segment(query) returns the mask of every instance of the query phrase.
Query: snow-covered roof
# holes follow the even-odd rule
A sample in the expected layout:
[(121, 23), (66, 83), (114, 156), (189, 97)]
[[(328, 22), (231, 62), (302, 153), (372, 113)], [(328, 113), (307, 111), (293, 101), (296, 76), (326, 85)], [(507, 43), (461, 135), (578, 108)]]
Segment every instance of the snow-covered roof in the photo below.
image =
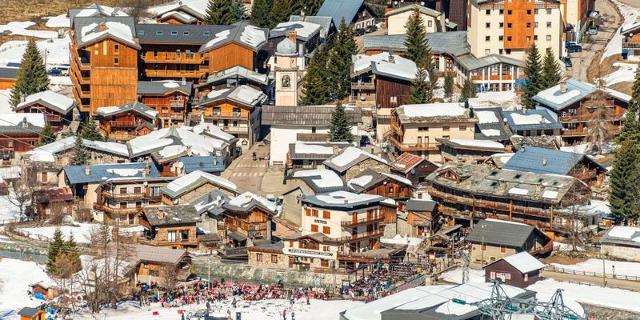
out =
[(30, 95), (25, 98), (25, 101), (17, 105), (16, 110), (20, 110), (28, 106), (35, 104), (40, 104), (44, 106), (48, 107), (57, 112), (63, 114), (67, 114), (75, 105), (75, 101), (68, 97), (52, 91), (48, 90)]
[(565, 84), (561, 83), (552, 87), (541, 91), (532, 98), (535, 101), (545, 106), (556, 110), (560, 110), (576, 102), (581, 100), (592, 93), (596, 91), (596, 87), (591, 84), (572, 79), (568, 79)]
[(493, 123), (497, 123), (501, 122), (501, 120), (497, 118), (495, 113), (492, 111), (477, 111), (477, 109), (475, 113), (478, 118), (478, 123), (480, 124)]
[(300, 39), (305, 41), (319, 33), (321, 26), (317, 24), (309, 22), (301, 21), (291, 21), (287, 22), (281, 22), (274, 28), (270, 30), (269, 37), (274, 38), (283, 36), (287, 36), (289, 32), (296, 32), (296, 36)]
[(224, 82), (228, 79), (244, 78), (253, 82), (256, 82), (263, 85), (268, 85), (268, 75), (259, 73), (255, 71), (246, 68), (242, 66), (234, 66), (216, 73), (209, 75), (207, 79), (207, 84), (213, 83)]
[(158, 112), (142, 103), (137, 101), (135, 102), (117, 106), (102, 107), (96, 108), (96, 115), (103, 117), (107, 117), (125, 113), (134, 112), (151, 120), (155, 120), (158, 116)]
[(3, 127), (20, 127), (24, 124), (26, 124), (37, 127), (44, 128), (46, 124), (44, 114), (40, 113), (0, 113), (0, 132)]
[(302, 202), (309, 205), (322, 208), (345, 209), (352, 209), (356, 208), (369, 207), (377, 205), (386, 198), (378, 195), (364, 194), (359, 194), (346, 191), (333, 191), (333, 192), (314, 195), (303, 196)]
[(88, 18), (100, 16), (107, 17), (115, 17), (119, 16), (121, 17), (128, 16), (127, 13), (120, 8), (112, 7), (95, 3), (90, 5), (85, 8), (77, 9), (69, 9), (69, 16), (72, 20), (75, 18)]
[(507, 256), (502, 259), (511, 265), (523, 274), (542, 269), (546, 266), (526, 251), (524, 251), (510, 256)]
[(489, 140), (462, 139), (435, 139), (439, 142), (447, 145), (452, 147), (463, 148), (488, 149), (495, 150), (499, 152), (504, 150), (504, 145), (498, 142)]
[(383, 182), (385, 183), (388, 181), (392, 180), (410, 187), (412, 186), (412, 182), (408, 179), (399, 175), (381, 172), (376, 171), (368, 168), (366, 169), (358, 175), (349, 180), (347, 184), (351, 190), (357, 193), (362, 193), (366, 192), (375, 186)]
[(376, 161), (384, 164), (388, 164), (387, 160), (372, 154), (356, 147), (351, 146), (346, 148), (340, 153), (324, 161), (324, 164), (334, 170), (339, 172), (343, 172), (347, 170), (353, 166), (367, 159), (372, 159)]
[[(71, 185), (78, 184), (87, 184), (100, 183), (115, 178), (141, 178), (145, 176), (145, 169), (146, 164), (141, 162), (135, 162), (133, 163), (118, 163), (87, 165), (72, 165), (64, 166), (63, 169), (68, 180)], [(160, 177), (160, 174), (154, 165), (148, 167), (149, 171), (146, 175), (148, 177)]]
[(229, 200), (224, 206), (227, 210), (228, 209), (236, 211), (238, 210), (243, 211), (251, 210), (253, 207), (258, 206), (263, 208), (270, 212), (275, 214), (277, 210), (277, 207), (275, 203), (261, 196), (259, 196), (251, 192), (245, 192)]
[[(192, 154), (200, 156), (207, 156), (212, 155), (228, 146), (228, 142), (219, 138), (214, 137), (215, 133), (215, 129), (211, 128), (211, 131), (204, 131), (199, 127), (200, 131), (195, 132), (189, 127), (171, 127), (153, 131), (146, 135), (137, 137), (128, 141), (127, 144), (131, 157), (134, 158), (147, 154), (156, 153), (163, 158), (172, 153), (177, 156), (179, 153), (174, 152), (179, 148), (171, 146), (182, 146), (181, 152), (186, 151), (186, 147), (190, 147)], [(214, 132), (209, 136), (208, 132)]]
[[(55, 141), (46, 145), (41, 146), (33, 150), (31, 153), (30, 159), (33, 161), (53, 162), (55, 154), (69, 150), (73, 148), (75, 144), (76, 138), (75, 136), (70, 136), (63, 139)], [(87, 149), (91, 149), (125, 157), (129, 157), (129, 153), (126, 144), (124, 144), (113, 142), (95, 141), (83, 139), (83, 144)]]
[(92, 18), (76, 19), (76, 40), (81, 48), (108, 38), (121, 42), (134, 48), (140, 49), (139, 45), (135, 40), (135, 32), (134, 19), (131, 17), (107, 17), (103, 18)]
[(235, 193), (238, 187), (233, 182), (221, 177), (201, 171), (195, 171), (184, 176), (177, 178), (162, 188), (162, 192), (172, 198), (175, 198), (196, 188), (204, 184), (209, 183), (226, 190)]
[(295, 153), (300, 154), (311, 154), (332, 155), (334, 152), (334, 148), (330, 145), (314, 143), (310, 143), (301, 141), (296, 141), (294, 145), (294, 149)]
[(203, 20), (207, 17), (206, 9), (207, 11), (208, 0), (178, 0), (167, 4), (160, 5), (151, 7), (147, 10), (154, 16), (163, 18), (169, 16), (173, 14), (178, 14), (182, 15), (186, 18), (190, 16)]
[(232, 42), (248, 48), (254, 51), (257, 51), (267, 44), (267, 39), (268, 29), (264, 29), (256, 27), (245, 22), (242, 22), (236, 25), (236, 28), (230, 30), (226, 30), (216, 33), (212, 39), (200, 47), (199, 52), (206, 52), (222, 46)]
[(300, 178), (304, 180), (309, 186), (317, 192), (322, 192), (340, 190), (344, 188), (344, 182), (334, 171), (325, 169), (312, 169), (310, 170), (300, 170), (293, 173), (292, 177), (296, 178)]
[(226, 99), (250, 107), (254, 107), (265, 101), (267, 97), (262, 91), (247, 85), (241, 85), (232, 89), (230, 88), (226, 88), (210, 91), (204, 100), (197, 105), (200, 106)]
[(353, 56), (353, 73), (358, 74), (370, 71), (375, 74), (408, 81), (413, 81), (415, 80), (418, 69), (415, 62), (398, 55), (391, 55), (387, 52), (383, 52), (375, 55), (366, 55), (362, 54)]
[(455, 102), (453, 103), (441, 103), (419, 104), (402, 105), (395, 110), (401, 123), (421, 121), (432, 121), (442, 119), (462, 119), (466, 121), (475, 121), (475, 119), (469, 116), (469, 110), (464, 107), (462, 103)]
[(606, 233), (600, 240), (601, 243), (610, 244), (617, 244), (630, 245), (636, 247), (640, 247), (640, 228), (632, 226), (614, 226), (608, 231)]

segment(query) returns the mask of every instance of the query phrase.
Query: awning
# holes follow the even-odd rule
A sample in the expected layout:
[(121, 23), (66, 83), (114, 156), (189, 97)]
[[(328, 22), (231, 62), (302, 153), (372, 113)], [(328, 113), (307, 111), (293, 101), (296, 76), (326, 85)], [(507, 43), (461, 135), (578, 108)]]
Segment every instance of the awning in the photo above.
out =
[(228, 231), (227, 236), (236, 241), (243, 241), (247, 240), (247, 236), (241, 233), (233, 231), (234, 232), (229, 232)]

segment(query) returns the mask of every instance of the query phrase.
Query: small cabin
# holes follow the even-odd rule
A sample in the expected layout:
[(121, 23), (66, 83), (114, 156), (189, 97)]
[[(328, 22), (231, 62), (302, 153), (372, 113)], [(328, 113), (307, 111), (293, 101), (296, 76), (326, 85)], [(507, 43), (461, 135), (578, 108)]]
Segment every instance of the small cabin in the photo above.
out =
[(520, 253), (502, 258), (484, 267), (485, 275), (485, 282), (501, 281), (501, 283), (516, 287), (525, 288), (533, 284), (541, 279), (540, 271), (546, 266), (527, 252), (520, 252)]

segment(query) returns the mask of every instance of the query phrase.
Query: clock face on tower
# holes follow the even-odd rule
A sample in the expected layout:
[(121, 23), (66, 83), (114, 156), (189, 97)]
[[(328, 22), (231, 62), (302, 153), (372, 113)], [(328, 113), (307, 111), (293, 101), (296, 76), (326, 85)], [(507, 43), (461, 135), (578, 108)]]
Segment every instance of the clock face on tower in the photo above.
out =
[(283, 75), (281, 82), (281, 86), (284, 88), (289, 88), (290, 86), (290, 82), (291, 80), (289, 75)]

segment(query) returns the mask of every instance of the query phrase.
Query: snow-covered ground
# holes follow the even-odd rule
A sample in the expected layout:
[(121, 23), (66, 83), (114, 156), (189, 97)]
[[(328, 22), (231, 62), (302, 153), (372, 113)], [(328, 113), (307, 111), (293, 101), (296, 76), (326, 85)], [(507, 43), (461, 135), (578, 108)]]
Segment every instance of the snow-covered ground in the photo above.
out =
[(619, 10), (622, 15), (624, 20), (620, 28), (619, 27), (612, 38), (605, 48), (605, 50), (602, 55), (601, 62), (608, 57), (623, 53), (622, 52), (622, 47), (623, 37), (620, 33), (621, 29), (625, 29), (630, 26), (633, 25), (640, 14), (640, 8), (633, 7), (615, 0), (611, 1), (617, 6)]
[[(255, 320), (273, 320), (282, 319), (282, 310), (287, 309), (287, 320), (291, 319), (291, 306), (288, 300), (279, 299), (277, 300), (267, 300), (247, 302), (248, 301), (239, 301), (235, 310), (231, 309), (231, 301), (223, 301), (222, 304), (214, 304), (213, 307), (217, 314), (221, 314), (226, 315), (230, 312), (234, 320), (236, 312), (241, 312), (242, 319)], [(101, 319), (105, 315), (108, 320), (142, 319), (165, 320), (175, 320), (180, 319), (179, 309), (188, 312), (206, 309), (205, 305), (200, 305), (191, 305), (180, 308), (164, 308), (154, 305), (150, 307), (140, 308), (128, 305), (118, 310), (107, 310), (96, 316), (85, 314), (75, 316), (74, 319)], [(339, 318), (339, 313), (345, 310), (362, 304), (362, 302), (358, 302), (346, 300), (335, 300), (331, 301), (317, 300), (311, 300), (308, 307), (305, 301), (299, 300), (294, 304), (293, 309), (295, 313), (295, 319), (300, 320), (315, 320), (322, 319), (333, 320)], [(158, 312), (158, 315), (154, 316), (153, 312)]]
[(73, 226), (49, 226), (43, 227), (23, 228), (17, 229), (34, 239), (53, 239), (54, 231), (59, 228), (65, 237), (67, 238), (72, 235), (77, 243), (82, 243), (86, 244), (90, 243), (91, 234), (93, 229), (99, 226), (96, 224), (83, 223), (79, 223)]
[(10, 102), (10, 89), (3, 89), (5, 90), (0, 90), (0, 113), (4, 113), (13, 112)]
[(626, 82), (632, 82), (634, 79), (636, 71), (639, 65), (637, 64), (617, 62), (612, 65), (619, 68), (617, 70), (603, 77), (606, 86), (610, 86), (617, 83)]
[(51, 17), (47, 17), (44, 19), (47, 19), (46, 26), (50, 28), (69, 28), (70, 26), (70, 20), (67, 16), (67, 14), (62, 14), (60, 15)]
[[(453, 269), (442, 274), (441, 279), (448, 282), (460, 284), (462, 283), (462, 267), (457, 268)], [(469, 283), (484, 283), (485, 281), (484, 271), (476, 269), (469, 269)]]
[(33, 37), (46, 39), (55, 38), (58, 36), (58, 33), (54, 31), (38, 30), (33, 30), (27, 29), (31, 27), (36, 23), (28, 21), (18, 22), (13, 21), (5, 25), (0, 25), (0, 33), (8, 31), (13, 35), (21, 35)]
[(26, 293), (29, 289), (29, 285), (42, 281), (46, 282), (50, 282), (51, 280), (46, 273), (43, 265), (36, 264), (35, 262), (30, 262), (13, 259), (5, 258), (0, 260), (0, 314), (10, 310), (18, 310), (26, 306), (32, 307), (37, 306), (42, 302), (33, 299)]
[[(62, 64), (69, 64), (69, 55), (68, 48), (70, 41), (70, 39), (68, 35), (61, 39), (57, 38), (37, 41), (37, 46), (45, 61), (48, 67), (50, 67)], [(0, 45), (0, 65), (5, 65), (9, 63), (20, 63), (28, 42), (20, 40), (14, 40), (12, 41), (8, 41)]]
[(636, 292), (622, 289), (608, 288), (604, 287), (562, 282), (551, 279), (547, 279), (536, 283), (526, 289), (536, 291), (538, 300), (548, 301), (557, 289), (562, 289), (565, 302), (575, 301), (577, 302), (614, 309), (624, 310), (634, 312), (640, 312), (640, 292)]
[(0, 222), (8, 222), (12, 221), (19, 220), (20, 216), (20, 212), (19, 207), (10, 202), (9, 194), (5, 196), (0, 196)]
[[(604, 260), (604, 269), (607, 275), (612, 276), (615, 274), (617, 276), (623, 276), (640, 277), (640, 263), (634, 262), (625, 262), (608, 260)], [(588, 259), (586, 261), (572, 265), (568, 265), (553, 263), (551, 265), (558, 268), (561, 268), (567, 271), (573, 271), (591, 273), (602, 275), (603, 271), (603, 259)]]

